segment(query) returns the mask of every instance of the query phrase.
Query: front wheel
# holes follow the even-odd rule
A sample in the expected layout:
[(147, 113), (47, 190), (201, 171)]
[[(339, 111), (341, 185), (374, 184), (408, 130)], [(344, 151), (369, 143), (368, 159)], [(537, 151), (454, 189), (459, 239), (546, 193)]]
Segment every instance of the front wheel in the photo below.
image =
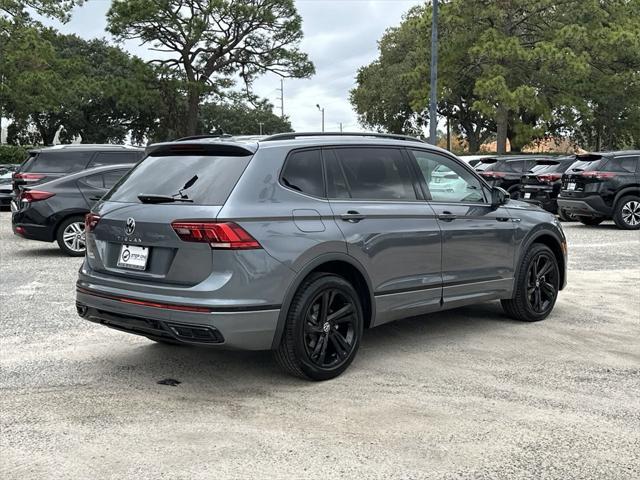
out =
[(571, 214), (560, 208), (559, 210), (558, 208), (558, 215), (559, 219), (563, 222), (571, 222), (576, 220), (576, 219), (575, 215)]
[(279, 346), (274, 353), (276, 360), (285, 371), (299, 377), (314, 380), (327, 380), (336, 377), (346, 370), (357, 353), (363, 329), (363, 314), (359, 296), (351, 284), (341, 277), (326, 273), (316, 273), (309, 276), (298, 289), (287, 314), (285, 329)]
[(603, 222), (605, 218), (601, 217), (595, 217), (577, 216), (578, 221), (583, 224), (589, 226), (596, 226)]
[(635, 230), (640, 229), (640, 197), (634, 196), (628, 196), (623, 198), (618, 202), (613, 219), (619, 228), (629, 230)]
[(501, 300), (503, 308), (508, 315), (517, 320), (530, 322), (542, 320), (550, 314), (556, 302), (560, 283), (560, 272), (557, 259), (549, 247), (542, 244), (534, 244), (525, 255), (521, 263), (515, 287), (514, 298)]
[(85, 255), (86, 248), (84, 216), (73, 216), (64, 220), (57, 229), (56, 239), (60, 249), (67, 255), (76, 257)]

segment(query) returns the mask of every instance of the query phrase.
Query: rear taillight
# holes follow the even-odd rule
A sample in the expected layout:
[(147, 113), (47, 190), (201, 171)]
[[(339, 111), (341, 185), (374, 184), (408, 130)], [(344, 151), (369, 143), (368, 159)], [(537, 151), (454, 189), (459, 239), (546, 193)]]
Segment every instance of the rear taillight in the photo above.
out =
[(44, 191), (36, 190), (25, 190), (21, 192), (19, 199), (23, 202), (30, 203), (39, 201), (47, 199), (55, 195), (54, 193)]
[(85, 232), (90, 232), (94, 230), (98, 223), (101, 217), (98, 215), (90, 212), (85, 215)]
[(617, 174), (614, 172), (589, 171), (588, 171), (585, 171), (581, 173), (581, 177), (600, 179), (606, 179), (615, 177)]
[(261, 248), (260, 244), (247, 232), (243, 228), (236, 224), (231, 222), (200, 222), (174, 221), (171, 225), (175, 232), (183, 241), (207, 243), (213, 248), (218, 249), (257, 249)]
[(505, 177), (507, 173), (503, 172), (481, 172), (481, 175), (486, 178), (492, 179), (496, 179)]
[(547, 183), (552, 183), (562, 178), (562, 174), (541, 174), (543, 175), (538, 175), (537, 178), (540, 182)]
[(40, 180), (46, 176), (42, 174), (28, 173), (14, 173), (13, 175), (13, 179), (16, 180), (35, 181)]

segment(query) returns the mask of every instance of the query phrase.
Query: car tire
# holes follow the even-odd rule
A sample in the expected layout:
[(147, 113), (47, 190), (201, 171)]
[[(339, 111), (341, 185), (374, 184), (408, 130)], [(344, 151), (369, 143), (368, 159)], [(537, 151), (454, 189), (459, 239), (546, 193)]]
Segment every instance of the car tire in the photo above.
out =
[(594, 217), (580, 216), (576, 216), (577, 220), (581, 223), (588, 226), (596, 226), (603, 222), (604, 221), (604, 217)]
[(572, 222), (576, 220), (576, 219), (575, 215), (568, 213), (563, 209), (559, 209), (558, 211), (558, 215), (559, 219), (563, 222)]
[(78, 257), (85, 256), (86, 248), (84, 233), (84, 216), (72, 216), (64, 219), (57, 229), (56, 236), (56, 240), (60, 249), (68, 256)]
[(636, 230), (640, 229), (640, 197), (636, 196), (626, 196), (618, 201), (615, 210), (613, 218), (614, 222), (619, 228), (627, 230)]
[(345, 371), (353, 360), (358, 350), (363, 328), (363, 312), (359, 296), (351, 284), (343, 278), (332, 274), (319, 272), (312, 274), (304, 280), (298, 289), (288, 310), (285, 327), (280, 344), (274, 352), (275, 360), (286, 372), (301, 378), (319, 381), (335, 378)]
[(508, 316), (520, 321), (533, 322), (545, 319), (551, 312), (556, 302), (560, 283), (560, 271), (557, 259), (551, 249), (546, 245), (534, 243), (525, 254), (521, 262), (515, 284), (514, 298), (501, 300), (502, 307)]

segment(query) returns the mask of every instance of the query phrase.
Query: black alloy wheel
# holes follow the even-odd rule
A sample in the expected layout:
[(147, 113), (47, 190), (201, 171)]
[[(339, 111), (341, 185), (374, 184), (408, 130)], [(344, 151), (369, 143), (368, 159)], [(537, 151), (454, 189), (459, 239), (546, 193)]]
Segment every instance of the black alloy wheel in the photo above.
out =
[(275, 359), (285, 371), (299, 377), (314, 380), (326, 380), (337, 377), (351, 364), (357, 352), (362, 334), (364, 322), (360, 297), (352, 285), (346, 279), (333, 274), (320, 272), (309, 275), (298, 288), (288, 310), (285, 327), (280, 344), (274, 352)]
[(550, 314), (556, 302), (560, 285), (560, 271), (557, 258), (548, 246), (534, 242), (527, 252), (521, 262), (515, 284), (515, 290), (512, 298), (500, 300), (507, 315), (517, 320), (530, 322), (542, 320)]

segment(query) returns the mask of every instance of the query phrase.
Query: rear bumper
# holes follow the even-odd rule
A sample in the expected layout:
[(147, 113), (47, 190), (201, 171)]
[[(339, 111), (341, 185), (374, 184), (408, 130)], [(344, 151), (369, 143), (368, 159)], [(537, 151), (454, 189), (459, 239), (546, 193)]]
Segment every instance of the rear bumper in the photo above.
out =
[(14, 196), (10, 193), (0, 192), (0, 207), (9, 207)]
[(267, 350), (271, 348), (281, 308), (245, 307), (228, 310), (212, 308), (207, 311), (180, 311), (173, 308), (191, 308), (186, 306), (156, 304), (152, 306), (141, 300), (118, 297), (83, 288), (77, 288), (76, 305), (79, 316), (87, 320), (129, 333), (170, 340), (186, 344), (211, 347), (224, 347), (232, 349), (255, 350)]
[(570, 199), (562, 197), (558, 197), (557, 202), (559, 207), (572, 214), (582, 216), (587, 216), (610, 217), (612, 214), (612, 210), (599, 195), (593, 195), (577, 199)]

